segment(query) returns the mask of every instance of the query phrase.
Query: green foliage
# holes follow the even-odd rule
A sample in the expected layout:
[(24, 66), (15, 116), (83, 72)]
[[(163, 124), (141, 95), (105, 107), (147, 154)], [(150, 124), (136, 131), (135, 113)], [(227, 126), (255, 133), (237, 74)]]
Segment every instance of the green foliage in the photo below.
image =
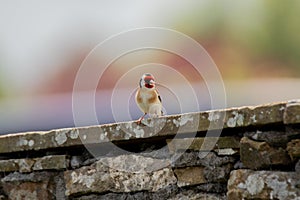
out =
[(261, 61), (265, 60), (285, 64), (281, 67), (289, 67), (300, 74), (300, 11), (300, 1), (292, 0), (285, 2), (277, 0), (270, 0), (262, 1), (258, 0), (234, 2), (226, 1), (204, 1), (207, 3), (200, 2), (196, 5), (190, 11), (185, 13), (185, 17), (177, 18), (177, 22), (178, 29), (192, 36), (200, 41), (204, 41), (208, 39), (212, 41), (220, 42), (220, 44), (228, 44), (231, 46), (237, 46), (243, 50), (240, 54), (246, 54), (249, 59), (249, 67), (253, 60)]
[(262, 43), (260, 51), (264, 56), (271, 56), (275, 58), (284, 62), (291, 62), (291, 64), (300, 64), (300, 39), (299, 35), (300, 29), (299, 23), (300, 15), (299, 10), (300, 6), (299, 2), (295, 1), (289, 1), (289, 3), (282, 2), (278, 1), (264, 1), (265, 20), (263, 21), (262, 28), (265, 33), (261, 40), (257, 41)]

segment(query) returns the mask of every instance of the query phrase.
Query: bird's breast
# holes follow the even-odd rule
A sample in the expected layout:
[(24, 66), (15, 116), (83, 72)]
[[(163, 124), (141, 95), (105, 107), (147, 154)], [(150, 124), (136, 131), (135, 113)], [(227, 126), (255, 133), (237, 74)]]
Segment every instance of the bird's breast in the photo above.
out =
[(149, 91), (144, 91), (140, 90), (137, 92), (136, 99), (137, 103), (140, 108), (143, 112), (149, 112), (149, 107), (154, 104), (158, 103), (160, 104), (157, 93), (153, 90)]

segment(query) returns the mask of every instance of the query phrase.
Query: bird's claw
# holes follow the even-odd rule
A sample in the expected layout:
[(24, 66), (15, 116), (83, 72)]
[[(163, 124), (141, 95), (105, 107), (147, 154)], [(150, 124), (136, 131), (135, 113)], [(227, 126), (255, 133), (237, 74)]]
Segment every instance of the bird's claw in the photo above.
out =
[(141, 120), (137, 120), (136, 124), (137, 122), (137, 125), (140, 125), (141, 124)]

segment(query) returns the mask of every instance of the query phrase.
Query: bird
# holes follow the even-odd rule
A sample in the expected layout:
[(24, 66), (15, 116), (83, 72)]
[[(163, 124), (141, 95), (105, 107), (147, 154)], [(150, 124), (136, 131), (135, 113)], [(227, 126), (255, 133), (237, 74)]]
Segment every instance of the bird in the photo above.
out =
[(162, 111), (162, 101), (160, 96), (155, 86), (156, 86), (155, 80), (153, 75), (149, 73), (144, 73), (140, 79), (139, 84), (139, 88), (137, 89), (135, 97), (136, 103), (139, 108), (144, 114), (144, 115), (139, 118), (137, 122), (139, 125), (141, 122), (147, 114), (152, 118), (162, 116), (163, 112)]

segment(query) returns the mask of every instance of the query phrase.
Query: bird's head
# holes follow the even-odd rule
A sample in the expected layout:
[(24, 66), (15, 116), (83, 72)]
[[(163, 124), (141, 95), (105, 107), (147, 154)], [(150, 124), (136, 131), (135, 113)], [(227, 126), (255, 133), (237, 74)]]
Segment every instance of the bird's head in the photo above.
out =
[(155, 87), (155, 83), (153, 75), (149, 74), (150, 73), (145, 73), (141, 78), (139, 84), (140, 88), (150, 89), (154, 89)]

